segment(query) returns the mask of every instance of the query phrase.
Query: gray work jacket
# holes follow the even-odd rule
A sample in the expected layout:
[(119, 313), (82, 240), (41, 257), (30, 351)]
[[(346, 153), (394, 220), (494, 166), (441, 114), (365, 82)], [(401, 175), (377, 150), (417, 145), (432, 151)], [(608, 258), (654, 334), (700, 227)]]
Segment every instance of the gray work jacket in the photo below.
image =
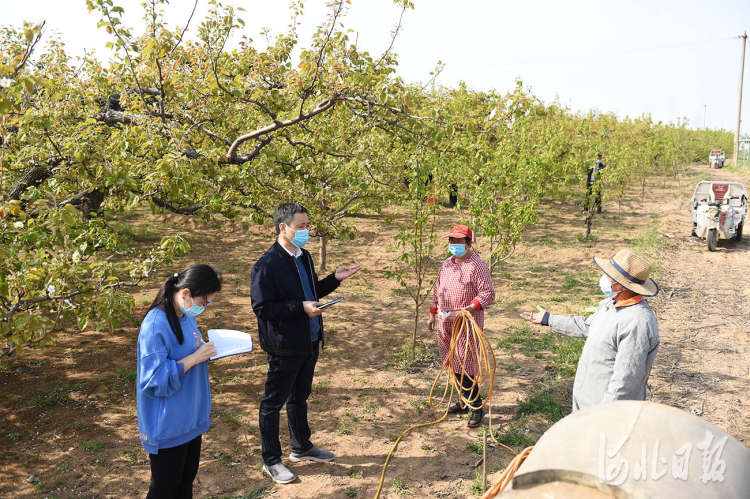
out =
[(647, 381), (657, 353), (660, 341), (656, 318), (651, 308), (645, 300), (633, 305), (615, 308), (613, 299), (607, 298), (600, 302), (595, 314), (587, 317), (573, 317), (550, 315), (548, 321), (550, 328), (554, 331), (568, 336), (586, 338), (576, 373), (573, 392), (573, 412), (595, 404), (619, 400), (645, 400)]

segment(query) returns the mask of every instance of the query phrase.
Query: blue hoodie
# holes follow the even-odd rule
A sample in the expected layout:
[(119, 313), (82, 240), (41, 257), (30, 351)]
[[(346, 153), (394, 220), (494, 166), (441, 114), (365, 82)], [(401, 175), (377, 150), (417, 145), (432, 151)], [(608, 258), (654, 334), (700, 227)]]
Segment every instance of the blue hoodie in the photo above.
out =
[(192, 367), (185, 373), (183, 364), (177, 362), (200, 348), (202, 341), (195, 337), (194, 332), (199, 334), (195, 318), (186, 316), (178, 319), (185, 338), (181, 346), (171, 329), (165, 311), (159, 308), (154, 308), (148, 312), (141, 326), (137, 348), (138, 363), (137, 380), (137, 406), (139, 433), (142, 445), (148, 453), (157, 454), (160, 449), (179, 446), (204, 433), (209, 428), (211, 403), (208, 370), (208, 362), (203, 362)]

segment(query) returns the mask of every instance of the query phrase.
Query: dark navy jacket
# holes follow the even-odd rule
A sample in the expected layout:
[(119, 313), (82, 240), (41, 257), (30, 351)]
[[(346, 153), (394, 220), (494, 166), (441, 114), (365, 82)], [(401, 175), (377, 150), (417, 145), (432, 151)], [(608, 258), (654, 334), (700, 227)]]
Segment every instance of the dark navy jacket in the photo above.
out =
[[(276, 241), (261, 257), (254, 266), (251, 273), (251, 301), (253, 310), (257, 317), (261, 348), (268, 353), (274, 355), (311, 355), (312, 351), (310, 321), (302, 306), (305, 299), (300, 273), (293, 257)], [(341, 284), (333, 273), (322, 280), (318, 280), (310, 253), (302, 248), (301, 259), (310, 279), (313, 293), (318, 301), (336, 289)], [(322, 317), (319, 336), (322, 344), (324, 339)]]

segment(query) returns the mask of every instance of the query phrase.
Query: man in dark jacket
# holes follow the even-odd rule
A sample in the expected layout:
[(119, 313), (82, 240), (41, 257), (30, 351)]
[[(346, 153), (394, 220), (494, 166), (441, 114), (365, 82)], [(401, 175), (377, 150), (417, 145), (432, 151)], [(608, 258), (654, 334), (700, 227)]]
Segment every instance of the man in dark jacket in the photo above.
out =
[(319, 300), (335, 290), (342, 280), (352, 276), (361, 269), (361, 265), (339, 267), (335, 272), (320, 281), (316, 275), (310, 253), (302, 248), (308, 240), (309, 221), (306, 208), (297, 203), (287, 203), (278, 207), (274, 215), (274, 223), (278, 236), (276, 241), (261, 257), (251, 271), (251, 298), (253, 310), (257, 316), (261, 347), (267, 353), (269, 366), (265, 388), (259, 411), (259, 421), (262, 443), (263, 470), (278, 483), (290, 483), (297, 478), (281, 461), (282, 452), (279, 437), (280, 410), (286, 402), (292, 452), (289, 459), (294, 462), (305, 461), (328, 462), (334, 458), (333, 453), (319, 449), (310, 442), (311, 433), (307, 418), (307, 400), (311, 392), (314, 370), (319, 354), (319, 347), (324, 341), (322, 318)]

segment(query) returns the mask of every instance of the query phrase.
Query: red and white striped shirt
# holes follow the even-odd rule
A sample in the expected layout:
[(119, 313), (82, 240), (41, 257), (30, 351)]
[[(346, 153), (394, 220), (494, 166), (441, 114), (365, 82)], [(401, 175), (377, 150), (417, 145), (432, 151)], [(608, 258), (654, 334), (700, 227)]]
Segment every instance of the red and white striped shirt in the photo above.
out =
[[(495, 298), (495, 293), (489, 268), (476, 253), (471, 253), (467, 259), (460, 263), (456, 263), (454, 257), (448, 258), (440, 268), (433, 290), (433, 296), (430, 309), (431, 313), (460, 310), (474, 303), (478, 308), (471, 314), (479, 327), (484, 329), (484, 309), (492, 304)], [(439, 318), (436, 325), (439, 349), (442, 363), (446, 359), (450, 346), (452, 322), (455, 314), (451, 314), (450, 318), (444, 321)], [(459, 359), (464, 359), (466, 372), (471, 375), (475, 375), (473, 358), (467, 355), (467, 345), (459, 343), (457, 355)], [(459, 369), (457, 357), (453, 367), (455, 371)], [(473, 345), (472, 351), (477, 351), (477, 345)]]
[(494, 302), (495, 293), (489, 268), (476, 253), (471, 253), (467, 259), (460, 263), (456, 263), (454, 257), (446, 259), (439, 270), (437, 279), (433, 288), (433, 295), (430, 309), (430, 313), (436, 313), (440, 310), (460, 310), (474, 303), (478, 308), (473, 314), (475, 320), (479, 326), (483, 328), (484, 316), (483, 310)]

